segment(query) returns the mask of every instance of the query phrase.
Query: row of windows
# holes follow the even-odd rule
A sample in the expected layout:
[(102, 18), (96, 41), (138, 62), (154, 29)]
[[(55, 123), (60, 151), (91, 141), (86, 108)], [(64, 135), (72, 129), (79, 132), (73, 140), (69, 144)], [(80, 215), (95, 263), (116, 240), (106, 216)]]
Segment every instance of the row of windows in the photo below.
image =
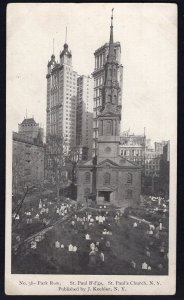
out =
[(95, 57), (95, 69), (101, 68), (104, 64), (105, 62), (105, 58), (106, 60), (105, 56), (105, 52), (104, 52), (100, 54)]
[(121, 150), (121, 152), (120, 152), (122, 156), (130, 156), (128, 155), (137, 156), (142, 156), (142, 150)]
[(104, 76), (101, 76), (97, 78), (94, 80), (94, 86), (97, 87), (103, 84), (104, 80)]
[[(103, 184), (105, 185), (109, 185), (111, 182), (111, 174), (108, 172), (106, 172), (103, 177)], [(84, 177), (84, 182), (85, 184), (89, 184), (91, 179), (91, 176), (90, 172), (85, 172)], [(133, 178), (132, 173), (128, 173), (127, 176), (126, 181), (128, 184), (132, 184)]]
[(146, 169), (157, 170), (155, 169), (159, 170), (160, 168), (160, 166), (158, 165), (153, 165), (155, 166), (151, 165), (146, 165), (146, 167), (145, 165)]

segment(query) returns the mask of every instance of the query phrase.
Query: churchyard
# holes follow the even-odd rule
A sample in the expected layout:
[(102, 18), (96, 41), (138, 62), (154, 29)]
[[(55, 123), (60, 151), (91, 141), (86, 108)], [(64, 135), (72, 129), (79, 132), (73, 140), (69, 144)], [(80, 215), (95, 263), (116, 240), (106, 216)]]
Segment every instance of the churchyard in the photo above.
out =
[[(12, 273), (49, 274), (125, 274), (168, 275), (168, 218), (169, 204), (168, 200), (149, 196), (151, 197), (141, 197), (141, 202), (138, 209), (128, 208), (123, 212), (121, 210), (102, 205), (95, 208), (90, 206), (78, 207), (75, 202), (68, 199), (57, 202), (55, 198), (51, 199), (48, 198), (35, 200), (34, 207), (31, 207), (29, 201), (29, 210), (25, 205), (19, 217), (19, 224), (15, 230), (13, 236), (12, 267)], [(32, 221), (26, 221), (32, 219)]]

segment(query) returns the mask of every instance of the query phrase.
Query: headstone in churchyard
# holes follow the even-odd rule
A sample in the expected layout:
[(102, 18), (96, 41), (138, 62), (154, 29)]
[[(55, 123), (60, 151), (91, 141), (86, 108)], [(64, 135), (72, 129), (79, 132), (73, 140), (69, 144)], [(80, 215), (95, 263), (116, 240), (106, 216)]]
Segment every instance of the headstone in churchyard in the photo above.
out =
[(109, 248), (110, 246), (110, 241), (106, 241), (106, 247)]
[(68, 247), (68, 251), (70, 252), (73, 251), (73, 245), (71, 243)]
[(39, 209), (42, 208), (42, 203), (41, 198), (39, 204)]
[(95, 262), (96, 264), (96, 254), (95, 250), (91, 250), (93, 251), (90, 251), (89, 255), (90, 259), (90, 263), (94, 264)]
[(58, 241), (55, 242), (55, 247), (58, 248), (60, 248), (60, 242)]
[(88, 234), (85, 235), (86, 240), (90, 240), (90, 235)]
[(136, 268), (136, 264), (135, 261), (131, 261), (131, 266), (135, 269)]
[(93, 248), (95, 248), (95, 244), (93, 243), (91, 243), (90, 246), (91, 250)]
[(147, 270), (148, 265), (147, 264), (145, 261), (143, 264), (142, 262), (142, 268), (143, 270)]
[(155, 226), (151, 224), (149, 225), (150, 229), (151, 230), (155, 230)]
[(36, 249), (37, 247), (37, 243), (35, 241), (31, 241), (31, 247), (32, 249)]
[(99, 224), (103, 224), (103, 218), (100, 214), (99, 218), (98, 222), (99, 220)]
[(36, 236), (35, 239), (36, 242), (39, 242), (40, 240), (39, 236)]
[(104, 262), (105, 258), (104, 253), (102, 251), (99, 256), (102, 262)]
[(73, 248), (73, 252), (77, 252), (77, 247), (75, 245)]

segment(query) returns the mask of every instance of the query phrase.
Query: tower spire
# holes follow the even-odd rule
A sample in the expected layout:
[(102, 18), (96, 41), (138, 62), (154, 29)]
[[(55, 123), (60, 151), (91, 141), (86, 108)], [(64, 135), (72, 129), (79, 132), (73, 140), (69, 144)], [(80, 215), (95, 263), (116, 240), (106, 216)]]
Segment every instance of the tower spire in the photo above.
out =
[(67, 42), (67, 26), (66, 26), (65, 39), (65, 45)]
[(108, 56), (110, 58), (108, 59), (113, 58), (114, 54), (114, 50), (113, 35), (113, 14), (114, 8), (112, 8), (111, 23), (110, 29), (110, 33), (109, 48), (109, 52)]

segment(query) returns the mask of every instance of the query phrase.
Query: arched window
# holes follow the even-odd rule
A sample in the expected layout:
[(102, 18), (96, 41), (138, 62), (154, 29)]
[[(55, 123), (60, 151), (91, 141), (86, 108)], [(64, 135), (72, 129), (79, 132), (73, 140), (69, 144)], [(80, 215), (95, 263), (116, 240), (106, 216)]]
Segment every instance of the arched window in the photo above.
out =
[(110, 183), (110, 173), (106, 172), (104, 175), (104, 185), (109, 185)]
[(116, 99), (117, 99), (116, 95), (114, 95), (114, 102), (116, 105)]
[(112, 95), (108, 95), (108, 100), (111, 104), (112, 100)]
[(129, 173), (127, 175), (127, 183), (132, 184), (132, 175), (133, 174)]
[(84, 179), (84, 183), (88, 184), (89, 182), (90, 184), (90, 172), (86, 172), (85, 175)]
[(106, 123), (106, 135), (112, 135), (112, 120), (107, 120)]

